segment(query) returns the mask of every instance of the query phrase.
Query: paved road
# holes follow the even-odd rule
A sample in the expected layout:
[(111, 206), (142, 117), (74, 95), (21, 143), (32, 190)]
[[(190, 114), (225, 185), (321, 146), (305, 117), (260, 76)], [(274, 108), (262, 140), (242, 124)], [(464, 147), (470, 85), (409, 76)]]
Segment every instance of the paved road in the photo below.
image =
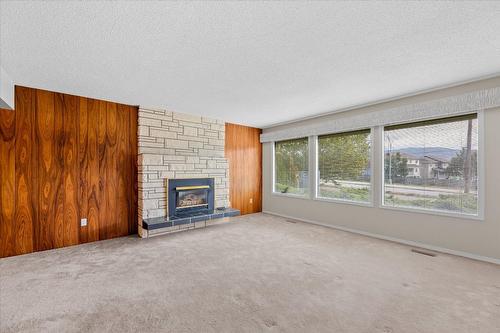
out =
[[(455, 188), (435, 187), (428, 187), (412, 185), (390, 184), (386, 184), (385, 187), (386, 191), (388, 191), (394, 194), (404, 195), (423, 196), (430, 196), (439, 197), (440, 194), (446, 195), (455, 194), (459, 194), (464, 193), (459, 189)], [(345, 187), (356, 188), (366, 188), (370, 183), (359, 182), (345, 181), (339, 181), (340, 184)], [(322, 183), (322, 186), (329, 186), (333, 187), (336, 186), (332, 183)], [(471, 191), (471, 194), (477, 194), (477, 191)]]

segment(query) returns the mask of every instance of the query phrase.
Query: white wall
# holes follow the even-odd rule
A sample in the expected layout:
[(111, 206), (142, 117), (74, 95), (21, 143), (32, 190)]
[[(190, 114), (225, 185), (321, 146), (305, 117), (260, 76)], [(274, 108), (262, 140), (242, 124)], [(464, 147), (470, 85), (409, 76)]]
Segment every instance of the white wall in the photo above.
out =
[[(500, 261), (500, 108), (484, 111), (484, 123), (485, 201), (485, 213), (483, 221), (453, 217), (391, 210), (378, 207), (380, 196), (380, 176), (374, 179), (375, 207), (365, 207), (340, 203), (335, 203), (280, 196), (272, 193), (272, 159), (272, 143), (264, 143), (263, 148), (263, 211), (313, 221), (328, 225), (341, 227), (427, 245), (494, 259)], [(294, 126), (338, 119), (356, 114), (364, 114), (389, 108), (432, 100), (487, 88), (500, 87), (500, 77), (412, 97), (338, 114), (334, 114), (291, 124), (265, 129), (264, 133), (285, 129), (292, 130)], [(380, 175), (382, 155), (380, 141), (373, 143), (374, 155), (374, 175)]]

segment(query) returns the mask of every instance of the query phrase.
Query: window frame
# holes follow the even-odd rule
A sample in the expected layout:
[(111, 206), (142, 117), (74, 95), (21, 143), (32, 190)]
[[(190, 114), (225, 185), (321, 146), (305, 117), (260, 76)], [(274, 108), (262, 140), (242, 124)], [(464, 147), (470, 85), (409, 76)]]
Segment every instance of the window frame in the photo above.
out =
[(337, 198), (328, 198), (319, 196), (319, 135), (314, 136), (314, 170), (314, 184), (313, 182), (314, 190), (312, 199), (316, 201), (362, 206), (365, 207), (374, 207), (374, 202), (375, 184), (374, 179), (376, 174), (375, 169), (376, 162), (375, 161), (374, 144), (375, 126), (370, 128), (362, 128), (353, 130), (331, 133), (326, 133), (322, 135), (355, 133), (366, 130), (370, 132), (370, 153), (369, 153), (371, 173), (370, 180), (370, 188), (368, 201), (364, 202), (345, 199)]
[[(478, 156), (477, 160), (478, 184), (478, 211), (476, 215), (462, 213), (442, 211), (422, 208), (402, 207), (397, 207), (385, 205), (385, 172), (384, 168), (385, 158), (385, 144), (384, 131), (385, 127), (408, 124), (413, 123), (413, 121), (408, 121), (375, 126), (370, 127), (370, 137), (371, 139), (370, 154), (372, 173), (370, 181), (371, 190), (369, 203), (359, 202), (334, 198), (328, 198), (318, 197), (318, 188), (319, 184), (318, 171), (318, 135), (313, 135), (306, 137), (298, 137), (297, 139), (308, 138), (309, 156), (308, 170), (309, 182), (309, 192), (303, 195), (276, 192), (275, 187), (276, 173), (275, 166), (276, 162), (275, 157), (275, 148), (276, 142), (288, 140), (280, 140), (272, 141), (272, 170), (271, 195), (276, 196), (331, 203), (352, 205), (404, 212), (449, 217), (473, 222), (484, 221), (485, 217), (485, 178), (486, 174), (485, 169), (485, 135), (484, 110), (475, 110), (452, 115), (445, 117), (441, 116), (419, 119), (414, 122), (451, 118), (462, 115), (477, 114), (478, 140)], [(337, 133), (347, 133), (365, 129), (367, 128), (360, 128), (347, 131), (341, 131)]]
[[(272, 142), (272, 189), (271, 194), (277, 196), (289, 197), (292, 198), (305, 199), (307, 200), (311, 198), (311, 156), (311, 137), (298, 137), (298, 138), (275, 141)], [(276, 173), (276, 153), (275, 149), (276, 147), (276, 143), (285, 141), (301, 139), (304, 139), (307, 138), (308, 152), (308, 186), (309, 184), (308, 192), (304, 194), (283, 193), (275, 191)]]
[(469, 220), (484, 221), (485, 201), (484, 203), (485, 191), (484, 145), (484, 110), (477, 110), (479, 111), (470, 112), (443, 118), (442, 116), (434, 118), (420, 119), (416, 122), (443, 119), (452, 119), (457, 116), (463, 116), (477, 114), (478, 146), (477, 168), (478, 178), (478, 209), (477, 214), (470, 214), (440, 210), (411, 207), (396, 207), (385, 204), (385, 139), (384, 135), (386, 127), (397, 125), (411, 124), (413, 122), (407, 122), (396, 124), (390, 124), (379, 127), (379, 132), (378, 136), (380, 140), (379, 145), (380, 154), (379, 159), (379, 171), (380, 182), (379, 193), (380, 197), (379, 204), (380, 209), (390, 210), (439, 216), (443, 216)]

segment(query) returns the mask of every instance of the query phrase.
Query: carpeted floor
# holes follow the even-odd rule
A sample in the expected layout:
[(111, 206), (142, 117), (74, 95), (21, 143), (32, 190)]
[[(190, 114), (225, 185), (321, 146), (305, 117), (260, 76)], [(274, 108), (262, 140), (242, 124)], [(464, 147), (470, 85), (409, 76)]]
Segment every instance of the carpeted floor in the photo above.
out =
[(300, 332), (500, 332), (500, 266), (442, 254), (432, 257), (411, 252), (409, 247), (303, 223), (291, 223), (281, 218), (257, 214), (233, 219), (230, 223), (144, 240), (130, 237), (16, 257), (0, 259), (0, 332), (256, 332), (267, 331)]

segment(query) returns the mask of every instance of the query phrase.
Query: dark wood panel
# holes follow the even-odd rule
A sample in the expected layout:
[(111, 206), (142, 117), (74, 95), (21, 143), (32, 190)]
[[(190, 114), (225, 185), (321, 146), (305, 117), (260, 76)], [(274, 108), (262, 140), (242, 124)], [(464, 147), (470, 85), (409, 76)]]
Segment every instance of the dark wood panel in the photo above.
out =
[(117, 226), (118, 206), (116, 201), (117, 197), (118, 176), (119, 174), (118, 169), (119, 167), (117, 159), (117, 106), (113, 103), (107, 103), (106, 122), (106, 165), (107, 163), (106, 172), (106, 179), (107, 185), (105, 189), (105, 199), (107, 227), (107, 238), (112, 238), (117, 236)]
[[(115, 168), (117, 177), (116, 182), (115, 194), (116, 210), (116, 225), (115, 236), (121, 236), (128, 235), (129, 225), (130, 207), (128, 199), (130, 195), (129, 186), (131, 177), (130, 172), (131, 166), (128, 162), (129, 140), (129, 121), (128, 106), (124, 105), (117, 105), (116, 112), (116, 153), (115, 158), (116, 164)], [(127, 221), (127, 223), (120, 223), (120, 221)]]
[[(77, 198), (79, 206), (78, 216), (83, 217), (87, 217), (89, 220), (89, 200), (88, 196), (89, 188), (89, 175), (88, 140), (88, 122), (89, 120), (87, 111), (88, 99), (81, 97), (78, 100), (78, 145), (78, 189)], [(89, 225), (79, 228), (78, 239), (79, 244), (88, 242), (89, 236)], [(77, 227), (79, 225), (77, 220)]]
[(107, 226), (110, 222), (107, 215), (107, 209), (105, 194), (107, 187), (109, 186), (107, 182), (107, 167), (108, 169), (106, 154), (108, 149), (107, 144), (107, 103), (103, 101), (99, 101), (97, 125), (98, 164), (99, 170), (98, 174), (99, 180), (98, 192), (99, 212), (99, 239), (108, 239), (108, 230)]
[[(138, 108), (130, 106), (30, 88), (16, 87), (16, 111), (0, 110), (0, 200), (0, 257), (8, 256), (55, 248), (126, 235), (137, 232), (137, 118)], [(87, 218), (87, 227), (80, 227), (81, 218)]]
[(15, 192), (15, 124), (15, 112), (8, 110), (4, 110), (0, 109), (0, 198), (0, 257), (12, 256), (16, 254), (14, 250), (15, 240)]
[(33, 235), (34, 222), (36, 218), (36, 204), (33, 202), (32, 191), (37, 188), (36, 177), (33, 166), (36, 162), (37, 153), (36, 146), (32, 144), (35, 140), (34, 128), (35, 118), (35, 111), (33, 107), (33, 90), (22, 88), (16, 88), (16, 128), (15, 149), (16, 153), (15, 166), (16, 201), (15, 216), (15, 224), (13, 232), (15, 236), (14, 251), (17, 254), (21, 254), (28, 253), (33, 251)]
[(229, 162), (230, 184), (230, 196), (231, 206), (240, 210), (242, 214), (248, 214), (262, 211), (262, 146), (260, 142), (261, 129), (234, 124), (226, 123), (225, 132), (225, 155)]
[(65, 240), (66, 226), (64, 225), (65, 217), (65, 195), (64, 184), (65, 162), (64, 150), (65, 146), (64, 125), (64, 95), (54, 93), (54, 128), (52, 144), (53, 142), (53, 155), (54, 166), (50, 172), (53, 176), (52, 181), (52, 185), (55, 197), (53, 198), (54, 202), (50, 201), (50, 205), (53, 205), (55, 211), (54, 224), (55, 233), (48, 235), (47, 242), (51, 236), (52, 241), (56, 248), (63, 247), (65, 246)]
[(64, 213), (63, 219), (64, 233), (63, 242), (64, 246), (75, 245), (79, 243), (79, 215), (78, 194), (79, 188), (78, 184), (79, 172), (78, 145), (78, 126), (79, 98), (75, 96), (59, 94), (63, 102), (64, 130), (63, 134), (64, 140), (63, 155), (64, 159), (63, 161), (64, 165), (63, 169)]
[(101, 178), (101, 174), (99, 154), (99, 130), (102, 126), (99, 125), (101, 111), (100, 106), (101, 102), (96, 100), (89, 99), (87, 102), (88, 125), (87, 148), (87, 153), (86, 157), (88, 166), (87, 180), (88, 184), (87, 203), (88, 207), (87, 214), (88, 224), (87, 228), (88, 232), (88, 241), (96, 241), (100, 239), (100, 216), (101, 212), (100, 207), (102, 195)]
[(38, 193), (38, 228), (36, 237), (38, 246), (37, 250), (45, 250), (52, 249), (57, 245), (54, 243), (55, 221), (55, 204), (58, 192), (55, 176), (56, 178), (55, 170), (57, 166), (54, 135), (55, 129), (54, 94), (46, 91), (36, 91), (36, 98), (35, 98), (37, 117), (38, 159), (39, 186)]

